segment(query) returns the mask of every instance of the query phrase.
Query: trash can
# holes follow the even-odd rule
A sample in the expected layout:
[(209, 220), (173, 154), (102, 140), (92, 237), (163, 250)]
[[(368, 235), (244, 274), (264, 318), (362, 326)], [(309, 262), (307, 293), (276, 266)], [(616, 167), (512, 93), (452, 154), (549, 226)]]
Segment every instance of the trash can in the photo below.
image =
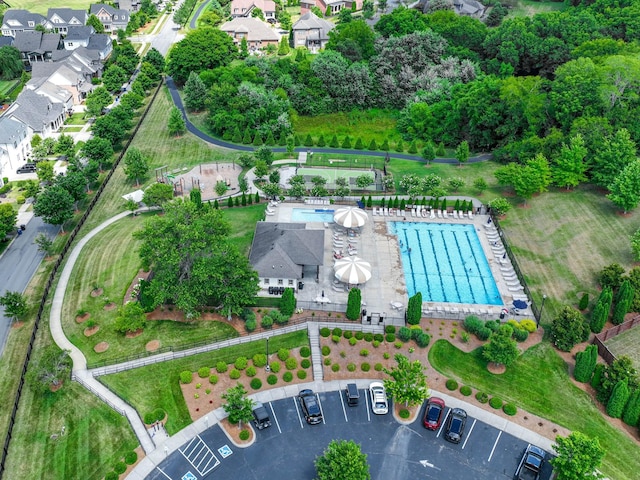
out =
[(303, 290), (304, 284), (303, 282), (299, 282), (298, 285), (298, 290)]
[(26, 226), (25, 224), (21, 224), (20, 227), (20, 228), (22, 231), (26, 230)]

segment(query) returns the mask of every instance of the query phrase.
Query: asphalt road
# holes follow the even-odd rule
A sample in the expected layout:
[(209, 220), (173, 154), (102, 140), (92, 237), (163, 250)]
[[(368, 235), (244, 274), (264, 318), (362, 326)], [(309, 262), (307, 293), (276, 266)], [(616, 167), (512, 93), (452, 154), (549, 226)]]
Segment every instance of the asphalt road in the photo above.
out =
[[(445, 442), (441, 431), (428, 431), (421, 425), (421, 415), (412, 425), (400, 425), (390, 414), (379, 416), (371, 414), (366, 390), (361, 390), (360, 405), (348, 408), (340, 392), (329, 392), (318, 395), (326, 423), (314, 426), (307, 425), (301, 416), (296, 397), (265, 404), (272, 417), (272, 427), (257, 432), (257, 441), (249, 448), (238, 448), (232, 444), (217, 424), (184, 445), (160, 464), (146, 479), (153, 480), (176, 480), (225, 479), (262, 480), (272, 478), (311, 479), (315, 477), (314, 461), (332, 439), (351, 439), (360, 444), (363, 452), (367, 454), (372, 480), (413, 480), (417, 478), (456, 480), (511, 480), (527, 443), (488, 425), (469, 417), (462, 442), (458, 445)], [(546, 462), (540, 480), (548, 480), (551, 475), (550, 465)]]
[[(44, 254), (38, 250), (37, 246), (34, 242), (35, 237), (40, 233), (46, 233), (52, 238), (59, 231), (59, 227), (46, 224), (38, 217), (33, 217), (28, 223), (25, 231), (14, 240), (0, 258), (0, 295), (4, 295), (8, 291), (24, 292), (29, 282), (35, 273), (43, 258)], [(4, 308), (0, 306), (0, 353), (2, 355), (11, 324), (11, 319), (4, 315)]]

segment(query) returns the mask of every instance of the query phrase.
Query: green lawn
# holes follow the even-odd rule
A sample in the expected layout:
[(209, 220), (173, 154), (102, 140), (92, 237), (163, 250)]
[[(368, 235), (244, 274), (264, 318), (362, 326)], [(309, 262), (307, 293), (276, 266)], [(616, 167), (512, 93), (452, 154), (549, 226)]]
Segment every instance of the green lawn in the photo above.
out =
[[(265, 342), (261, 340), (215, 351), (149, 366), (116, 374), (100, 377), (100, 380), (130, 404), (134, 406), (141, 416), (157, 408), (162, 408), (168, 413), (167, 430), (171, 436), (192, 422), (179, 385), (179, 375), (181, 371), (188, 370), (194, 372), (202, 366), (212, 367), (220, 360), (231, 363), (239, 356), (250, 358), (257, 353), (265, 353)], [(280, 348), (295, 348), (309, 344), (306, 329), (288, 334), (271, 337), (269, 345), (273, 352)], [(206, 379), (203, 383), (210, 383)]]
[(62, 133), (73, 133), (82, 131), (82, 128), (84, 127), (78, 126), (74, 126), (66, 127), (66, 126), (62, 128)]
[(8, 91), (20, 82), (20, 79), (16, 79), (14, 80), (0, 80), (0, 97), (4, 97)]
[(508, 17), (527, 16), (534, 16), (535, 14), (554, 11), (561, 11), (567, 9), (566, 3), (561, 1), (547, 1), (525, 0), (517, 0), (514, 7), (510, 11)]
[(95, 2), (84, 0), (50, 0), (46, 2), (42, 2), (41, 0), (18, 0), (10, 2), (11, 8), (18, 9), (25, 9), (30, 11), (30, 12), (42, 14), (46, 16), (48, 8), (66, 8), (86, 10), (88, 11), (90, 4)]
[(603, 473), (616, 480), (635, 479), (640, 468), (640, 447), (625, 434), (612, 427), (600, 413), (586, 393), (572, 384), (567, 372), (567, 366), (548, 343), (543, 343), (529, 349), (502, 375), (495, 375), (488, 372), (480, 348), (468, 354), (461, 351), (445, 340), (438, 340), (431, 348), (429, 354), (429, 362), (438, 372), (491, 395), (496, 395), (532, 413), (573, 430), (578, 430), (592, 437), (596, 437), (607, 451), (602, 468)]

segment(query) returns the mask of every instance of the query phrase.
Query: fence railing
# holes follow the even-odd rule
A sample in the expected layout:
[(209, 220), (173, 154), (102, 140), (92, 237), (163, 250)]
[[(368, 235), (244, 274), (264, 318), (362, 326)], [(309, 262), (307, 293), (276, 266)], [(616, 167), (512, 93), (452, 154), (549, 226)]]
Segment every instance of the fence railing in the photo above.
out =
[(617, 356), (606, 346), (604, 342), (622, 333), (627, 331), (640, 324), (640, 315), (638, 315), (633, 318), (623, 323), (608, 329), (605, 331), (595, 335), (593, 342), (597, 347), (599, 355), (609, 364), (616, 360)]
[(28, 345), (12, 408), (7, 431), (0, 458), (0, 480), (3, 477), (14, 425), (25, 381), (25, 377), (29, 364), (31, 355), (45, 307), (47, 299), (60, 267), (63, 262), (75, 239), (95, 205), (96, 205), (113, 174), (138, 131), (156, 97), (161, 89), (163, 83), (161, 80), (135, 127), (106, 177), (97, 190), (84, 213), (68, 237), (66, 242), (49, 275), (44, 288)]

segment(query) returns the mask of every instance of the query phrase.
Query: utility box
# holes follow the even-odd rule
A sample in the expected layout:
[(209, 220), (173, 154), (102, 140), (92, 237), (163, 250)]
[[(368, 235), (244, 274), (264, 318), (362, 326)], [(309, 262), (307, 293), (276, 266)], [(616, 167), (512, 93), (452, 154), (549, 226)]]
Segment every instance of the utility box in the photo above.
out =
[(346, 385), (345, 393), (348, 406), (354, 406), (358, 405), (360, 396), (359, 391), (355, 383), (350, 383)]

